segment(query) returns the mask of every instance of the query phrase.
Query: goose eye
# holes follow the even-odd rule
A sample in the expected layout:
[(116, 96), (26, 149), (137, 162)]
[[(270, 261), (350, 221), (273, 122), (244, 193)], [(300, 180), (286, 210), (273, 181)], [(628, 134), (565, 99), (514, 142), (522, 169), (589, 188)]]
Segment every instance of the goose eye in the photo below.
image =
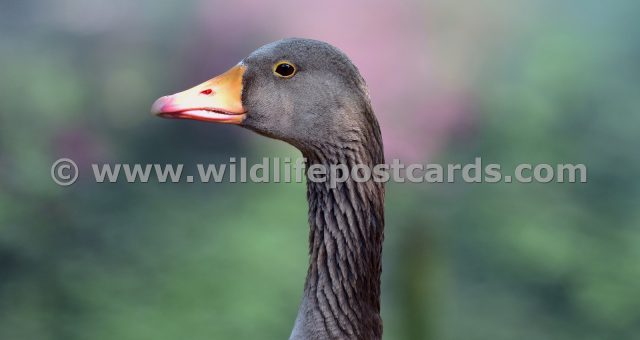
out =
[(273, 71), (278, 77), (285, 78), (290, 78), (294, 76), (296, 72), (296, 67), (292, 64), (288, 62), (278, 62), (274, 67)]

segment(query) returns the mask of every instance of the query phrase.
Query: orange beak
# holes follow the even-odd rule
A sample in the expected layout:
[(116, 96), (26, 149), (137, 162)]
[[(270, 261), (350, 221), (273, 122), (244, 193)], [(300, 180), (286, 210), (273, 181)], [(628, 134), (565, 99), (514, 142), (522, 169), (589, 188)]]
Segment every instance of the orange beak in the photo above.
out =
[(188, 119), (221, 123), (238, 124), (242, 123), (245, 118), (245, 111), (242, 104), (242, 81), (246, 66), (239, 65), (232, 68), (223, 74), (185, 91), (157, 99), (152, 105), (151, 112), (161, 117), (170, 118)]

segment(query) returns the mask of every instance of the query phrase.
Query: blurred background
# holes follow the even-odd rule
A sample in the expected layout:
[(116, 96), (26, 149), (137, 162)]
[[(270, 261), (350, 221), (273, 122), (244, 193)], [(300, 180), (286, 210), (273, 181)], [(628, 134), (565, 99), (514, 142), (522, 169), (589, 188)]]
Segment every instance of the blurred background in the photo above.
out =
[[(147, 112), (158, 96), (180, 91), (225, 71), (262, 44), (290, 36), (321, 39), (339, 47), (351, 57), (367, 80), (383, 133), (387, 159), (426, 163), (473, 163), (475, 156), (509, 170), (519, 163), (585, 163), (588, 168), (588, 184), (388, 184), (382, 301), (386, 339), (495, 339), (633, 339), (640, 333), (640, 115), (640, 30), (637, 0), (534, 1), (490, 0), (476, 1), (278, 1), (101, 1), (95, 0), (1, 1), (0, 6), (0, 339), (287, 339), (294, 321), (306, 273), (308, 228), (304, 184), (159, 184), (96, 184), (90, 175), (90, 163), (185, 163), (185, 169), (195, 169), (195, 164), (223, 162), (232, 157), (301, 157), (294, 148), (235, 127), (154, 118)], [(50, 165), (61, 156), (76, 160), (82, 175), (72, 187), (59, 187), (50, 179)]]

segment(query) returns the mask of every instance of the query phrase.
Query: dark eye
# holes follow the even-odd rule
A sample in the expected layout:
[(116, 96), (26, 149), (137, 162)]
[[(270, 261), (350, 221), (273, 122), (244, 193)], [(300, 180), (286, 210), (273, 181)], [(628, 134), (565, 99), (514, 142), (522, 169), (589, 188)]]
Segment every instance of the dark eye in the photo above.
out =
[(274, 66), (273, 72), (278, 76), (282, 78), (290, 78), (294, 76), (297, 70), (295, 66), (292, 64), (288, 62), (283, 61), (278, 63)]

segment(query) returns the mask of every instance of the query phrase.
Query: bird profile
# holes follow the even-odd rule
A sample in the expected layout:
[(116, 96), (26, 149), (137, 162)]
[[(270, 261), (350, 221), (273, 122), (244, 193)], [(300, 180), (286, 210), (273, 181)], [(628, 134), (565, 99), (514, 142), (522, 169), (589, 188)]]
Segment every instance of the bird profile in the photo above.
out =
[[(301, 151), (307, 162), (307, 169), (312, 165), (330, 166), (343, 165), (351, 169), (358, 165), (372, 167), (384, 163), (382, 139), (378, 123), (373, 112), (366, 85), (358, 70), (345, 54), (329, 44), (314, 40), (294, 38), (274, 42), (259, 48), (225, 73), (183, 92), (159, 98), (152, 106), (152, 112), (161, 117), (186, 119), (239, 125), (265, 136), (287, 142)], [(309, 265), (302, 299), (290, 339), (298, 340), (351, 339), (375, 340), (382, 338), (382, 321), (380, 315), (380, 285), (382, 246), (384, 234), (384, 184), (373, 180), (357, 181), (349, 178), (334, 185), (327, 182), (307, 181), (309, 236)]]

